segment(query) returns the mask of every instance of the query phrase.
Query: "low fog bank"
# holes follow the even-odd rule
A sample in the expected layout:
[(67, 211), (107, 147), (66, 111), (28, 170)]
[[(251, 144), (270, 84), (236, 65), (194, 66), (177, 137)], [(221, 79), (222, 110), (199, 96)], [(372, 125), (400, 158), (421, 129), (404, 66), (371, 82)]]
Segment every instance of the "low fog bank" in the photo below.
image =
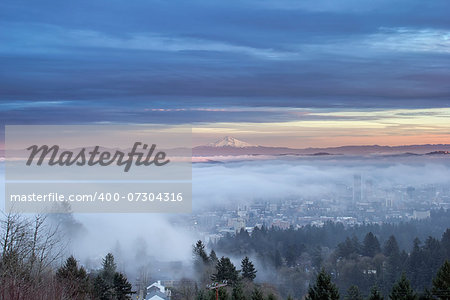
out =
[(419, 186), (433, 184), (449, 184), (450, 172), (450, 156), (438, 157), (416, 157), (408, 158), (400, 157), (382, 158), (384, 159), (361, 157), (292, 158), (252, 161), (252, 160), (200, 163), (194, 164), (193, 173), (194, 210), (221, 205), (249, 204), (255, 200), (264, 201), (275, 201), (288, 198), (317, 198), (336, 191), (336, 187), (344, 185), (352, 187), (354, 175), (361, 175), (363, 181), (370, 180), (380, 188), (387, 188), (395, 186)]
[[(380, 159), (354, 158), (314, 158), (257, 160), (199, 163), (193, 164), (193, 211), (223, 206), (234, 206), (250, 203), (254, 201), (275, 201), (288, 198), (313, 198), (331, 193), (340, 185), (352, 186), (354, 174), (360, 174), (364, 180), (372, 180), (378, 187), (407, 186), (417, 186), (431, 184), (449, 184), (450, 172), (450, 160), (447, 156), (440, 158), (427, 158), (423, 157)], [(160, 214), (74, 214), (66, 236), (69, 242), (67, 252), (74, 255), (86, 267), (95, 269), (100, 267), (101, 260), (109, 251), (115, 255), (119, 270), (127, 274), (131, 282), (135, 282), (137, 278), (158, 279), (178, 279), (192, 276), (192, 246), (201, 236), (180, 220), (190, 219), (186, 215)], [(4, 164), (0, 162), (0, 201), (4, 208)], [(270, 279), (271, 271), (258, 278)], [(236, 265), (240, 265), (240, 258), (232, 258)], [(258, 267), (259, 262), (254, 258)]]
[(119, 270), (126, 273), (132, 282), (138, 278), (157, 279), (179, 279), (185, 277), (191, 277), (191, 270), (192, 246), (198, 237), (186, 228), (172, 225), (167, 215), (159, 214), (74, 214), (74, 218), (81, 226), (76, 237), (72, 236), (69, 249), (87, 268), (94, 269), (99, 267), (104, 256), (109, 252), (114, 254)]

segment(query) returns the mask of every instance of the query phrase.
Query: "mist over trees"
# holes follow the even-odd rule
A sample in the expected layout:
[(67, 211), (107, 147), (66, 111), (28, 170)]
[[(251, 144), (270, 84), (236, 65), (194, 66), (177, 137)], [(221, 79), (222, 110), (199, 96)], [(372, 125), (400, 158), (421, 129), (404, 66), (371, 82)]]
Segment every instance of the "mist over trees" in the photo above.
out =
[(121, 300), (130, 299), (133, 293), (132, 288), (125, 275), (117, 271), (113, 255), (109, 253), (103, 260), (101, 269), (87, 271), (72, 255), (65, 259), (64, 263), (60, 264), (65, 248), (57, 226), (53, 226), (54, 222), (49, 222), (46, 216), (38, 215), (29, 218), (16, 214), (7, 214), (0, 222), (0, 299), (9, 300), (13, 299), (18, 300), (76, 299), (83, 300)]
[[(332, 272), (328, 273), (324, 267), (320, 269), (312, 279), (306, 292), (304, 295), (296, 295), (295, 299), (316, 300), (337, 300), (341, 299), (348, 300), (380, 300), (384, 299), (399, 300), (439, 299), (446, 300), (450, 299), (450, 262), (446, 259), (434, 276), (431, 287), (419, 292), (412, 288), (412, 284), (404, 271), (393, 283), (384, 297), (377, 284), (373, 285), (365, 297), (357, 285), (351, 285), (347, 290), (345, 297), (341, 295), (339, 287), (335, 282), (338, 277), (337, 273)], [(262, 284), (254, 284), (243, 276), (239, 276), (234, 266), (228, 257), (223, 257), (217, 263), (217, 274), (210, 278), (217, 283), (207, 286), (211, 287), (209, 291), (199, 290), (196, 297), (197, 300), (214, 300), (216, 297), (221, 300), (274, 300), (284, 297), (281, 295), (276, 296), (274, 292)], [(394, 239), (390, 239), (389, 246), (395, 244)], [(287, 299), (292, 300), (291, 295), (287, 295)], [(235, 278), (236, 274), (238, 277), (232, 281), (228, 278)], [(243, 262), (248, 260), (247, 256)], [(214, 292), (217, 289), (215, 297)]]
[[(322, 227), (307, 226), (295, 229), (255, 228), (252, 233), (242, 230), (233, 235), (227, 235), (216, 243), (207, 245), (198, 240), (192, 247), (193, 278), (182, 279), (173, 289), (172, 300), (216, 300), (216, 295), (222, 300), (331, 299), (450, 299), (450, 230), (448, 226), (449, 211), (436, 211), (431, 219), (424, 221), (414, 221), (397, 224), (368, 224), (352, 227), (344, 227), (340, 224), (328, 222)], [(0, 299), (132, 299), (134, 290), (126, 275), (118, 271), (117, 263), (113, 254), (107, 253), (98, 269), (86, 269), (74, 256), (64, 257), (65, 246), (60, 238), (58, 228), (44, 216), (27, 217), (12, 214), (4, 216), (1, 222), (0, 241)], [(411, 232), (433, 232), (433, 235), (412, 237), (407, 244), (404, 236), (411, 236)]]
[[(218, 260), (214, 250), (211, 250), (210, 255), (206, 255), (205, 246), (202, 241), (198, 241), (193, 247), (193, 259), (196, 272), (196, 296), (196, 300), (212, 300), (216, 299), (216, 288), (219, 300), (277, 300), (275, 287), (265, 284), (254, 284), (253, 281), (256, 277), (257, 271), (252, 262), (248, 257), (244, 257), (241, 261), (241, 269), (237, 269), (229, 257), (223, 256)], [(178, 299), (188, 299), (188, 297), (181, 297)], [(210, 288), (204, 291), (205, 286)]]
[[(450, 217), (449, 211), (435, 211), (428, 221), (413, 221), (395, 224), (368, 224), (352, 227), (345, 227), (341, 224), (329, 222), (322, 227), (307, 226), (296, 229), (281, 230), (276, 228), (256, 227), (251, 234), (243, 230), (233, 235), (227, 235), (216, 243), (208, 245), (217, 252), (236, 258), (241, 257), (252, 257), (261, 276), (256, 282), (271, 282), (283, 297), (293, 296), (299, 299), (310, 291), (310, 286), (301, 283), (311, 282), (322, 268), (331, 275), (334, 283), (339, 289), (342, 298), (357, 299), (361, 296), (377, 299), (382, 295), (389, 296), (395, 284), (404, 288), (404, 282), (398, 282), (404, 275), (415, 295), (424, 295), (430, 292), (437, 273), (441, 266), (447, 266), (445, 262), (450, 259), (450, 232), (448, 228)], [(418, 234), (423, 240), (410, 233), (432, 232), (433, 236)], [(405, 236), (411, 237), (409, 241), (405, 241)]]
[[(342, 280), (340, 272), (332, 269), (329, 273), (324, 266), (319, 270), (311, 272), (310, 283), (304, 294), (298, 294), (293, 297), (297, 299), (314, 300), (337, 300), (341, 299), (350, 300), (376, 300), (389, 299), (393, 300), (450, 299), (450, 263), (448, 257), (433, 275), (432, 283), (423, 290), (414, 289), (409, 278), (403, 268), (395, 269), (386, 262), (386, 268), (401, 272), (399, 276), (393, 275), (386, 276), (387, 279), (396, 278), (388, 287), (383, 276), (380, 280), (376, 280), (367, 292), (361, 291), (359, 285), (353, 284), (346, 289), (345, 295), (341, 294), (342, 289), (336, 283)], [(268, 288), (262, 283), (254, 283), (248, 277), (244, 276), (243, 270), (237, 270), (228, 257), (223, 257), (216, 262), (216, 272), (210, 279), (214, 282), (208, 292), (201, 289), (197, 292), (196, 300), (215, 300), (215, 289), (219, 300), (274, 300), (285, 297), (289, 300), (293, 299), (290, 294), (284, 297), (282, 289), (286, 286), (279, 286), (275, 290)], [(370, 255), (374, 257), (384, 252), (387, 256), (398, 256), (400, 252), (394, 236), (389, 238), (382, 250), (373, 234), (368, 233), (364, 241), (364, 246), (360, 245), (352, 250), (366, 252), (368, 245), (374, 245), (377, 251), (369, 251)], [(253, 264), (246, 255), (242, 261), (242, 266), (248, 267)], [(340, 245), (349, 243), (352, 247), (359, 244), (357, 239), (352, 240), (348, 239)], [(199, 241), (194, 249), (204, 248), (203, 242)], [(248, 274), (256, 274), (256, 270), (253, 266)], [(385, 290), (384, 294), (379, 287), (379, 282)], [(450, 232), (448, 228), (444, 234), (445, 238)], [(210, 258), (204, 264), (211, 264)], [(199, 253), (194, 250), (194, 257)], [(412, 259), (409, 254), (406, 259)], [(362, 275), (358, 272), (357, 277)]]

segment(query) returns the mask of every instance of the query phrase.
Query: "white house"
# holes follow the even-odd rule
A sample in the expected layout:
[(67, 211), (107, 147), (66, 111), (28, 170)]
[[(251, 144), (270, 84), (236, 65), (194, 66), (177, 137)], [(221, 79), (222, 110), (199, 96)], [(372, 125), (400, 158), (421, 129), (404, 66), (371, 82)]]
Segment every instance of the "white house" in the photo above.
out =
[(171, 291), (167, 289), (162, 285), (160, 280), (156, 281), (158, 282), (155, 282), (149, 286), (147, 288), (146, 300), (170, 300), (171, 296)]

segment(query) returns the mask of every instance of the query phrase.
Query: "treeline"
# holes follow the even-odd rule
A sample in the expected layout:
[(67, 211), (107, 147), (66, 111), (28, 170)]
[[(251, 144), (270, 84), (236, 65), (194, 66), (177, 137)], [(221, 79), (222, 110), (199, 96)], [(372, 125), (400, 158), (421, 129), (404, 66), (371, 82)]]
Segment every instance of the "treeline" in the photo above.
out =
[[(450, 232), (447, 228), (449, 224), (450, 212), (441, 210), (433, 213), (429, 220), (392, 224), (368, 224), (346, 229), (342, 224), (327, 223), (322, 227), (307, 226), (299, 229), (282, 230), (274, 228), (255, 228), (251, 235), (243, 229), (234, 236), (229, 235), (208, 246), (223, 254), (231, 257), (248, 256), (253, 258), (264, 276), (260, 280), (272, 282), (284, 297), (290, 294), (298, 298), (308, 293), (308, 282), (314, 281), (314, 274), (323, 267), (330, 273), (340, 290), (346, 290), (356, 284), (362, 293), (367, 295), (373, 286), (377, 285), (383, 294), (389, 294), (395, 281), (404, 273), (410, 281), (411, 287), (418, 292), (423, 292), (431, 286), (433, 277), (446, 259), (450, 259)], [(423, 232), (432, 233), (440, 238), (421, 235), (422, 241), (411, 233)], [(406, 244), (405, 236), (411, 237)]]
[(132, 288), (125, 275), (117, 271), (113, 255), (108, 253), (103, 260), (101, 269), (95, 271), (87, 272), (76, 260), (73, 256), (68, 257), (62, 266), (58, 266), (64, 252), (64, 247), (61, 243), (61, 238), (57, 227), (52, 227), (45, 217), (38, 215), (31, 219), (18, 215), (10, 214), (1, 219), (0, 234), (0, 300), (26, 300), (69, 299), (92, 300), (131, 299)]
[[(208, 255), (202, 242), (198, 241), (193, 249), (194, 261), (198, 277), (204, 285), (209, 279), (212, 284), (206, 285), (210, 290), (196, 289), (196, 300), (213, 300), (217, 298), (221, 300), (275, 300), (284, 297), (275, 290), (269, 286), (262, 284), (253, 284), (257, 271), (248, 257), (244, 257), (241, 262), (241, 267), (239, 271), (228, 257), (217, 258), (214, 249)], [(345, 289), (346, 293), (342, 295), (339, 286), (332, 281), (342, 275), (335, 269), (333, 273), (328, 273), (323, 267), (318, 273), (313, 284), (310, 284), (305, 295), (294, 295), (295, 299), (316, 300), (337, 300), (341, 299), (350, 300), (380, 300), (384, 299), (399, 300), (415, 300), (450, 299), (450, 262), (446, 259), (443, 264), (438, 267), (437, 271), (433, 274), (430, 286), (419, 292), (413, 288), (406, 272), (388, 277), (387, 280), (393, 280), (388, 291), (382, 292), (376, 279), (372, 284), (369, 291), (365, 292), (361, 291), (356, 279), (352, 285)], [(368, 232), (362, 245), (355, 239), (349, 239), (338, 245), (334, 255), (340, 259), (353, 256), (360, 256), (375, 257), (385, 251), (390, 251), (386, 255), (390, 258), (382, 268), (393, 268), (392, 262), (393, 255), (400, 255), (396, 241), (392, 235), (382, 250), (376, 236)], [(376, 275), (376, 272), (367, 273), (363, 270), (355, 269), (356, 277), (363, 275)], [(186, 295), (177, 295), (176, 299), (191, 299)], [(413, 275), (421, 274), (421, 270), (414, 270)], [(413, 260), (412, 255), (407, 255), (410, 264)], [(445, 233), (450, 237), (450, 228)], [(428, 251), (419, 247), (417, 251)], [(288, 294), (287, 299), (292, 300), (292, 296)], [(450, 249), (442, 249), (441, 253)], [(298, 286), (303, 282), (296, 282)]]
[(411, 247), (411, 243), (416, 237), (423, 241), (430, 236), (435, 237), (440, 237), (445, 230), (449, 227), (450, 210), (431, 210), (431, 217), (424, 220), (412, 220), (408, 222), (373, 224), (374, 223), (346, 227), (341, 223), (328, 221), (321, 227), (309, 225), (296, 229), (292, 228), (285, 230), (264, 227), (255, 229), (250, 239), (248, 233), (243, 230), (236, 235), (228, 235), (219, 240), (217, 244), (209, 245), (212, 248), (219, 249), (225, 253), (238, 256), (250, 252), (260, 253), (267, 258), (266, 252), (274, 253), (278, 250), (282, 254), (292, 252), (297, 253), (304, 248), (327, 247), (333, 249), (348, 237), (356, 237), (360, 240), (364, 239), (365, 235), (370, 231), (379, 238), (380, 243), (385, 243), (393, 234), (396, 238), (400, 249), (408, 251)]
[(66, 260), (65, 264), (58, 269), (55, 277), (57, 282), (63, 286), (63, 299), (71, 299), (116, 300), (120, 300), (131, 299), (131, 295), (135, 293), (132, 290), (132, 285), (128, 281), (124, 274), (116, 271), (116, 265), (114, 261), (114, 256), (109, 252), (102, 261), (102, 268), (89, 274), (86, 271), (82, 266), (79, 266), (75, 258), (71, 256)]
[(365, 293), (369, 291), (371, 286), (377, 284), (384, 293), (388, 293), (392, 287), (393, 283), (399, 278), (402, 273), (406, 274), (411, 281), (412, 288), (418, 291), (422, 291), (431, 286), (433, 277), (446, 259), (450, 259), (450, 229), (447, 229), (440, 240), (432, 237), (428, 237), (423, 244), (417, 237), (412, 243), (413, 249), (409, 253), (404, 250), (400, 251), (396, 238), (392, 235), (381, 248), (378, 238), (370, 232), (366, 235), (362, 243), (355, 237), (347, 239), (338, 245), (333, 253), (324, 261), (323, 266), (333, 274), (335, 274), (336, 281), (341, 288), (345, 289), (355, 284)]
[(450, 299), (450, 263), (446, 260), (437, 273), (433, 280), (431, 289), (427, 289), (421, 293), (417, 293), (412, 287), (405, 273), (403, 273), (400, 277), (393, 285), (389, 293), (384, 296), (379, 290), (377, 285), (373, 286), (367, 296), (368, 297), (364, 297), (357, 286), (353, 285), (348, 288), (344, 297), (341, 297), (339, 289), (332, 281), (332, 277), (323, 269), (319, 272), (313, 285), (310, 285), (305, 300), (337, 300), (341, 299), (350, 300), (381, 300), (385, 299), (396, 300), (431, 300), (435, 299), (446, 300)]
[[(253, 282), (256, 277), (257, 271), (252, 261), (247, 256), (241, 259), (240, 269), (234, 265), (229, 257), (222, 256), (219, 260), (214, 250), (210, 251), (208, 256), (205, 245), (199, 240), (193, 247), (194, 266), (201, 289), (196, 285), (194, 296), (194, 300), (215, 300), (217, 296), (221, 300), (275, 300), (280, 297), (274, 287), (269, 284), (256, 284)], [(174, 300), (183, 299), (187, 300), (193, 298), (192, 295), (182, 294), (175, 290)]]

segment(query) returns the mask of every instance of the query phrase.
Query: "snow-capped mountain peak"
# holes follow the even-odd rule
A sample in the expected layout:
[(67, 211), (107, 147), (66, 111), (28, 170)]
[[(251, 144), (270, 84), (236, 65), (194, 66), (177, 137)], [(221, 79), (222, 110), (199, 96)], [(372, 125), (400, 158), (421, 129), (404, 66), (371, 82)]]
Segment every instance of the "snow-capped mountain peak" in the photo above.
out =
[(240, 148), (251, 147), (255, 146), (251, 144), (237, 139), (229, 136), (225, 136), (225, 137), (215, 142), (208, 145), (208, 146), (215, 147), (233, 147)]

